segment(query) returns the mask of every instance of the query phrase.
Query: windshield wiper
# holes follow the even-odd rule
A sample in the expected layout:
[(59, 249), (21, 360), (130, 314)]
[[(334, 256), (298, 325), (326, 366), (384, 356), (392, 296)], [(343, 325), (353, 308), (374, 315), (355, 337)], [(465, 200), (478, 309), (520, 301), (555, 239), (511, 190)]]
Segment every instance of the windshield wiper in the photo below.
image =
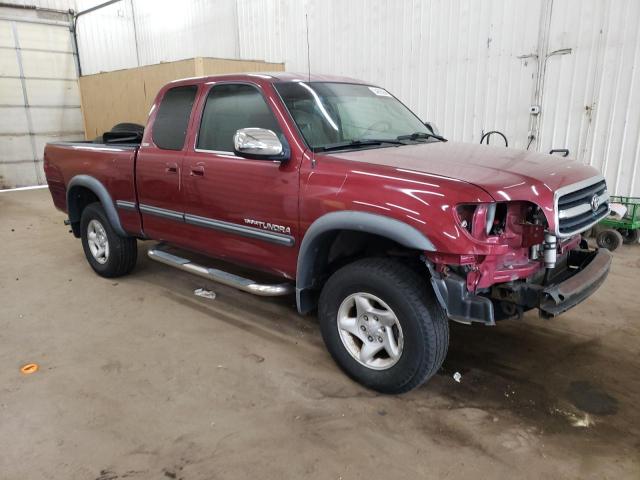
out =
[(415, 132), (415, 133), (404, 135), (397, 136), (397, 140), (415, 140), (423, 138), (425, 139), (429, 138), (433, 138), (440, 141), (445, 142), (449, 141), (447, 139), (439, 135), (433, 133), (423, 132)]
[(356, 148), (369, 146), (376, 145), (388, 144), (399, 145), (406, 145), (399, 139), (357, 139), (344, 142), (326, 145), (314, 148), (314, 151), (328, 151), (341, 149), (346, 148)]

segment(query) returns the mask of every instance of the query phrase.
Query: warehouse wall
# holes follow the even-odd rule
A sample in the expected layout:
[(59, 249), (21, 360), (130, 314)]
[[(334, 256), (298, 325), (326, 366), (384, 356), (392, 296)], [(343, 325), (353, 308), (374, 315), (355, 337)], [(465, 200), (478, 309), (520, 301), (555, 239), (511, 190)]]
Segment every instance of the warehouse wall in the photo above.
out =
[[(207, 57), (239, 59), (238, 24), (236, 18), (236, 0), (194, 0), (186, 1), (164, 0), (123, 0), (82, 17), (78, 23), (79, 51), (83, 75), (196, 57)], [(104, 2), (96, 0), (77, 0), (79, 12)]]
[(76, 0), (4, 0), (2, 3), (9, 5), (28, 8), (36, 7), (40, 9), (44, 9), (61, 11), (65, 11), (76, 8)]
[[(44, 145), (51, 141), (83, 138), (83, 129), (75, 59), (72, 47), (68, 15), (49, 11), (0, 7), (0, 188), (34, 185), (45, 183), (42, 163)], [(61, 7), (62, 2), (51, 3), (50, 7)]]
[[(305, 18), (308, 14), (311, 71), (353, 76), (385, 86), (424, 118), (435, 122), (447, 137), (458, 141), (478, 142), (483, 132), (496, 129), (506, 133), (511, 146), (546, 152), (553, 148), (567, 148), (578, 160), (598, 167), (606, 176), (612, 192), (640, 195), (640, 28), (640, 3), (636, 0), (363, 0), (184, 0), (124, 0), (82, 18), (78, 32), (83, 73), (93, 73), (199, 56), (256, 59), (286, 63), (287, 70), (307, 71)], [(78, 11), (99, 4), (100, 0), (76, 0)], [(541, 115), (529, 115), (530, 105), (541, 105)]]
[[(362, 78), (385, 86), (415, 110), (421, 117), (435, 122), (446, 136), (454, 140), (478, 143), (484, 131), (499, 130), (506, 134), (511, 146), (536, 150), (546, 152), (554, 148), (568, 148), (571, 156), (602, 170), (613, 193), (640, 195), (640, 29), (640, 3), (636, 0), (485, 0), (481, 2), (471, 0), (331, 1), (307, 0), (303, 2), (238, 0), (240, 56), (286, 62), (287, 69), (303, 71), (307, 68), (303, 15), (308, 14), (312, 71), (335, 73)], [(541, 115), (529, 115), (529, 107), (536, 104), (541, 106)]]

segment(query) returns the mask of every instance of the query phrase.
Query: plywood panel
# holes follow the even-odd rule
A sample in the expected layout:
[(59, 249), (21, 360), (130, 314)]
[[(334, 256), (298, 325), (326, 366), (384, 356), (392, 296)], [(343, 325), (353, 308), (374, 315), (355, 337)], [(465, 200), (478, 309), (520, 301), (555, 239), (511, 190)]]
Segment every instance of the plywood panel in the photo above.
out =
[(139, 107), (142, 121), (136, 122), (144, 124), (148, 115), (149, 110), (159, 90), (167, 83), (177, 79), (193, 77), (197, 75), (195, 65), (197, 59), (190, 59), (174, 62), (164, 63), (142, 67), (138, 69), (131, 69), (139, 71), (139, 78), (144, 84), (144, 102)]
[(202, 61), (203, 71), (203, 75), (221, 74), (243, 72), (255, 72), (284, 71), (284, 64), (280, 63), (273, 63), (258, 61), (232, 60), (208, 58), (203, 58)]
[(159, 89), (167, 83), (177, 79), (206, 75), (255, 71), (283, 71), (283, 64), (268, 63), (256, 61), (244, 61), (204, 58), (191, 59), (80, 77), (79, 81), (85, 125), (85, 134), (87, 139), (94, 138), (111, 129), (113, 125), (123, 122), (130, 122), (145, 124), (151, 106)]
[(81, 77), (80, 82), (83, 110), (85, 114), (85, 131), (87, 138), (93, 138), (108, 130), (114, 125), (121, 122), (131, 122), (145, 124), (149, 109), (157, 92), (163, 85), (172, 80), (194, 76), (194, 59), (187, 60)]

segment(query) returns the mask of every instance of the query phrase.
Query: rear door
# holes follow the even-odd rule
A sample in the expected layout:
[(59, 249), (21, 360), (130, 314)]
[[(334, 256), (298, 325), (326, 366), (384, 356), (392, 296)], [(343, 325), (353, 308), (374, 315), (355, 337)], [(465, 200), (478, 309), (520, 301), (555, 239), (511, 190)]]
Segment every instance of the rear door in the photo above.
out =
[(298, 170), (300, 158), (292, 158), (282, 163), (269, 160), (247, 159), (234, 154), (233, 137), (238, 129), (253, 127), (271, 129), (285, 142), (284, 129), (270, 108), (264, 91), (256, 85), (247, 83), (216, 82), (207, 92), (196, 137), (193, 149), (186, 154), (184, 164), (185, 219), (188, 233), (186, 241), (191, 243), (191, 247), (217, 257), (226, 258), (235, 262), (289, 276), (294, 276), (297, 250), (296, 240), (298, 225)]
[(145, 141), (141, 146), (136, 165), (136, 180), (139, 206), (142, 217), (144, 231), (147, 236), (155, 239), (179, 243), (182, 236), (184, 206), (183, 187), (183, 164), (187, 132), (198, 89), (197, 85), (184, 85), (167, 89), (161, 101), (158, 111), (149, 127), (152, 135), (145, 135)]

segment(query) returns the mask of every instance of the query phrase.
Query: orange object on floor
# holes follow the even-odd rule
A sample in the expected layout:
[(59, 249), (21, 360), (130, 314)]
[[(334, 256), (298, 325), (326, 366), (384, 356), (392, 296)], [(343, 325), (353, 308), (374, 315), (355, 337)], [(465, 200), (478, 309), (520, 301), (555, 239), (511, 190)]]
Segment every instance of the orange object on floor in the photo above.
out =
[(34, 363), (23, 365), (20, 370), (22, 374), (30, 374), (34, 373), (38, 371), (39, 367), (38, 365)]

